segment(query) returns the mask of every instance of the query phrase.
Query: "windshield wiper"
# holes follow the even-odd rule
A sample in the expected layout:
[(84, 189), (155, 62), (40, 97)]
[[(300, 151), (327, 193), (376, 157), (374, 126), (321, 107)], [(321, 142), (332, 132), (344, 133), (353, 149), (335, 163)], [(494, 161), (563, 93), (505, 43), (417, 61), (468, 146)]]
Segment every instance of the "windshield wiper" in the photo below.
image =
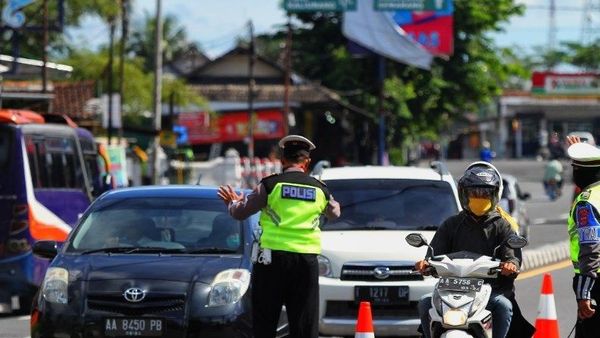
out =
[(345, 230), (400, 230), (396, 227), (392, 227), (378, 226), (362, 226), (358, 227), (352, 227)]
[(103, 248), (88, 250), (81, 252), (82, 255), (88, 254), (101, 252), (112, 253), (117, 253), (129, 251), (134, 248), (130, 247), (105, 247), (107, 248)]
[(204, 248), (200, 248), (188, 250), (187, 249), (186, 253), (192, 253), (196, 254), (205, 253), (236, 253), (239, 251), (233, 249), (217, 247), (208, 247)]
[(186, 251), (185, 249), (177, 248), (148, 247), (147, 247), (110, 247), (106, 248), (103, 248), (84, 251), (80, 254), (88, 254), (101, 252), (112, 253), (123, 253), (128, 254), (136, 252), (151, 253), (157, 252), (162, 253), (185, 253)]

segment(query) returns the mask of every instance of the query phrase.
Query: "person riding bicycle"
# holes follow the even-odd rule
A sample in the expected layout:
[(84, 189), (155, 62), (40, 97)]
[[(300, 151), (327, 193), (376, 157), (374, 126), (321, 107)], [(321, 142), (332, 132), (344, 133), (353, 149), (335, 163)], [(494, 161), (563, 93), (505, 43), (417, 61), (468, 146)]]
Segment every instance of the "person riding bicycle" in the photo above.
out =
[[(493, 165), (485, 162), (475, 162), (468, 166), (458, 183), (458, 189), (459, 197), (463, 210), (456, 215), (450, 217), (443, 222), (436, 232), (431, 242), (435, 255), (442, 255), (462, 251), (469, 251), (490, 256), (494, 256), (494, 249), (515, 232), (508, 221), (501, 214), (496, 207), (502, 192), (502, 180), (499, 173)], [(500, 268), (500, 274), (498, 278), (489, 280), (492, 290), (492, 294), (486, 308), (492, 312), (493, 324), (493, 338), (506, 338), (513, 315), (513, 283), (518, 271), (521, 261), (520, 251), (503, 246), (499, 250), (497, 257), (501, 259)], [(431, 338), (429, 310), (431, 306), (431, 294), (421, 298), (418, 308), (425, 338)], [(429, 264), (426, 259), (415, 263), (415, 269), (425, 275), (429, 274)], [(433, 253), (428, 252), (428, 257)]]

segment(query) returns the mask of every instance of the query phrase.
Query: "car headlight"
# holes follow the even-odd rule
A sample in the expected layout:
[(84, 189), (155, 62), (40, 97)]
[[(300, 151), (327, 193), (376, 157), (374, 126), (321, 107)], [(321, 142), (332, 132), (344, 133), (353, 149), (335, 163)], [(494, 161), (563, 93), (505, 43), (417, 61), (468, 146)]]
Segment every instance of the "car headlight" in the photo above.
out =
[(52, 303), (67, 304), (68, 302), (68, 278), (69, 274), (67, 269), (62, 268), (52, 267), (47, 270), (43, 283), (42, 288), (42, 293), (45, 300)]
[(443, 316), (443, 322), (448, 325), (453, 326), (460, 326), (466, 324), (467, 320), (467, 313), (464, 311), (460, 309), (450, 309), (445, 312)]
[(319, 276), (328, 277), (332, 277), (332, 269), (331, 264), (328, 258), (324, 256), (320, 255), (317, 256), (318, 262), (319, 272)]
[(217, 275), (211, 284), (211, 289), (208, 298), (208, 307), (231, 304), (239, 301), (248, 289), (250, 281), (250, 272), (245, 269), (230, 269), (221, 272)]

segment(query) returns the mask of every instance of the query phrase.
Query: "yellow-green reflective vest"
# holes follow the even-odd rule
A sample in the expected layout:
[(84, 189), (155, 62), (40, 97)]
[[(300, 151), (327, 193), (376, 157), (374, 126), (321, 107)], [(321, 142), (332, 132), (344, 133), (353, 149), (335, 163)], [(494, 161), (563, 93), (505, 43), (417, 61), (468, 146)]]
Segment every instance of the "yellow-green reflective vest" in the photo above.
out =
[(299, 253), (317, 254), (321, 252), (321, 231), (319, 227), (320, 217), (327, 206), (329, 193), (324, 191), (325, 187), (321, 182), (303, 173), (297, 172), (289, 172), (268, 177), (262, 181), (268, 194), (267, 205), (262, 209), (259, 221), (263, 231), (260, 239), (261, 247), (271, 249)]
[(585, 231), (586, 236), (590, 238), (600, 238), (600, 227), (597, 227), (591, 224), (584, 230), (578, 228), (576, 220), (577, 216), (577, 204), (582, 201), (587, 202), (592, 205), (588, 208), (580, 208), (580, 219), (588, 219), (592, 221), (595, 219), (592, 214), (595, 208), (596, 212), (600, 211), (600, 184), (595, 184), (588, 187), (578, 195), (571, 208), (568, 219), (568, 231), (570, 242), (570, 255), (574, 267), (575, 273), (580, 273), (579, 263), (580, 245), (580, 236), (579, 231)]

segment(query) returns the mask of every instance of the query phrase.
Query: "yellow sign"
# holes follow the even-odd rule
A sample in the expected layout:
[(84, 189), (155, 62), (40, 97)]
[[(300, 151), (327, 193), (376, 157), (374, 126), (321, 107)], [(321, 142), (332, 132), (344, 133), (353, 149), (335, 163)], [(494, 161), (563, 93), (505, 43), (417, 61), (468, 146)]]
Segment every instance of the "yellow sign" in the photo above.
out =
[(174, 132), (170, 131), (161, 131), (160, 134), (160, 145), (164, 147), (176, 148), (176, 135)]

